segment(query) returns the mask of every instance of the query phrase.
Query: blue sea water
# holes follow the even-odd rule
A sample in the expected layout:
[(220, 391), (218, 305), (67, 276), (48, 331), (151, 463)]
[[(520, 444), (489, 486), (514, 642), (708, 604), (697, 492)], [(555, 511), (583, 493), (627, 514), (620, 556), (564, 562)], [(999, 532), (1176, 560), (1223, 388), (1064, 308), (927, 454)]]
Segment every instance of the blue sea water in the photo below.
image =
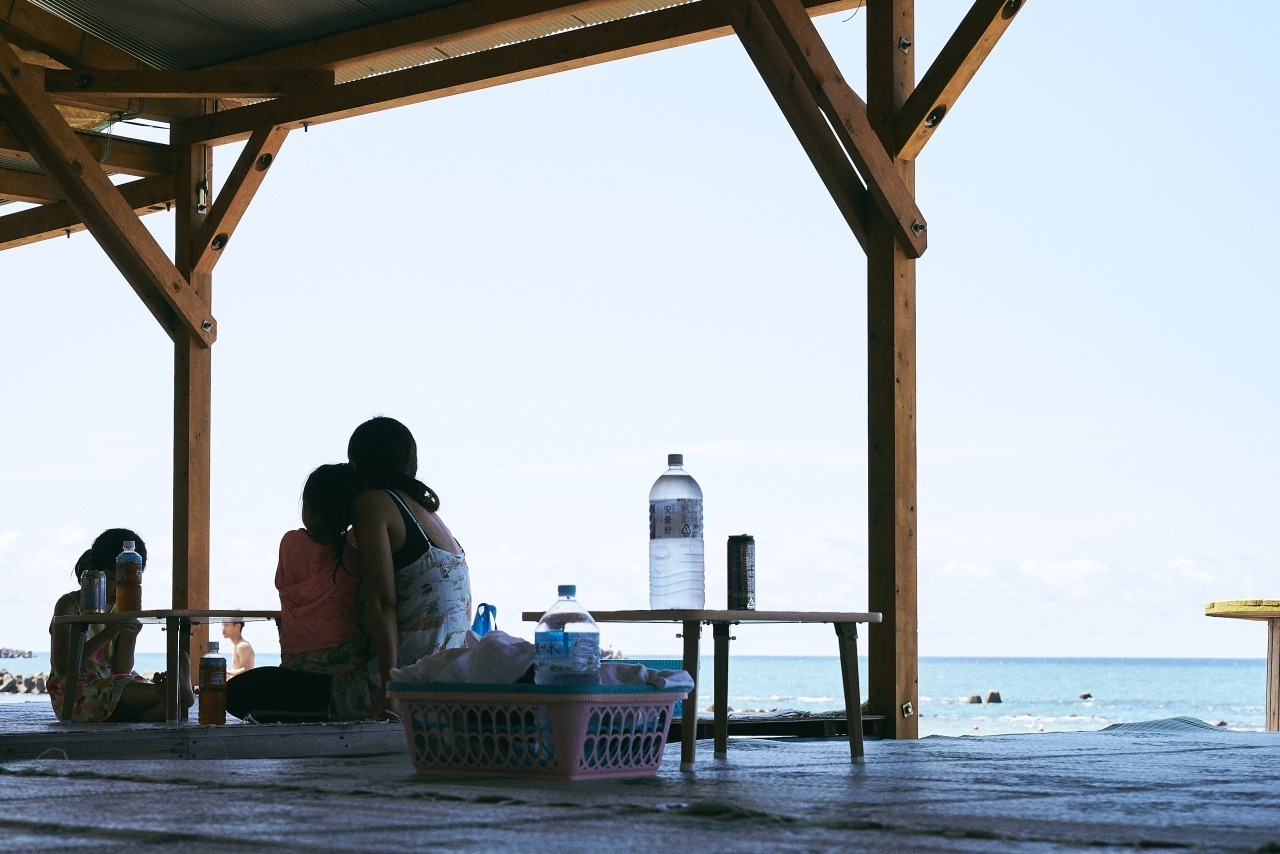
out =
[[(1264, 729), (1265, 661), (1261, 659), (986, 658), (928, 657), (920, 659), (918, 715), (921, 735), (988, 735), (1010, 733), (1098, 730), (1112, 724), (1187, 716), (1241, 730)], [(730, 659), (729, 704), (736, 711), (808, 710), (829, 711), (844, 708), (839, 662), (837, 657), (735, 656)], [(0, 659), (0, 669), (25, 676), (48, 670), (48, 654), (26, 659)], [(138, 653), (136, 667), (140, 672), (164, 668), (163, 653)], [(698, 707), (709, 708), (712, 662), (705, 656), (700, 664), (705, 679)], [(971, 695), (985, 696), (992, 690), (1000, 692), (1001, 704), (969, 703)], [(278, 664), (279, 655), (258, 654), (259, 665)], [(866, 700), (866, 659), (861, 660), (862, 696)], [(0, 695), (4, 701), (40, 700), (22, 695)]]

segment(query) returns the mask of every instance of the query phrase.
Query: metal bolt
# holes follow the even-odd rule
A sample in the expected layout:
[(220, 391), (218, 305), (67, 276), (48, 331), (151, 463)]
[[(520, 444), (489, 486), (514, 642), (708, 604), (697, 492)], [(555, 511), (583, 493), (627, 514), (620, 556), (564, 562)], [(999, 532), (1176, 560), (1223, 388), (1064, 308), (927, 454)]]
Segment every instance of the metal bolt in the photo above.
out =
[(309, 132), (309, 127), (312, 122), (304, 121), (301, 124), (305, 133)]
[(202, 321), (201, 327), (202, 331), (207, 332), (211, 331), (213, 327), (213, 323), (208, 320)]
[(255, 161), (255, 168), (259, 171), (264, 171), (270, 167), (273, 161), (273, 156), (269, 153), (264, 153)]
[(904, 37), (901, 37), (898, 44), (898, 47), (901, 52), (905, 54), (909, 52), (910, 47), (912, 46), (912, 42), (908, 39)]
[(937, 105), (927, 116), (924, 122), (924, 126), (928, 128), (934, 128), (942, 121), (947, 111), (946, 105)]
[(70, 238), (72, 233), (70, 228), (66, 228), (65, 230), (65, 234), (67, 238)]
[(219, 251), (223, 249), (229, 241), (229, 237), (226, 233), (221, 233), (216, 235), (211, 242), (210, 246), (213, 251)]
[(1009, 0), (1002, 9), (1001, 13), (1002, 17), (1006, 20), (1010, 19), (1017, 14), (1023, 4), (1023, 0)]
[(914, 714), (912, 703), (909, 701), (902, 705), (901, 710), (904, 718), (913, 716)]
[(927, 224), (917, 220), (911, 224), (911, 229), (914, 235), (918, 237), (921, 234), (927, 230)]
[(87, 88), (93, 85), (94, 79), (92, 75), (88, 74), (78, 74), (75, 79), (74, 84), (76, 88), (83, 89)]

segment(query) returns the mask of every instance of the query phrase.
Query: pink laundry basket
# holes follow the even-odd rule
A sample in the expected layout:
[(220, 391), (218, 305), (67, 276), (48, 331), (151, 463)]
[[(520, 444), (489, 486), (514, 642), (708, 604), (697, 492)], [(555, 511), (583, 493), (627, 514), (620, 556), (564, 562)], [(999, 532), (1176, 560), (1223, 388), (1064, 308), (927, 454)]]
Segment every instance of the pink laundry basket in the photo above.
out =
[(687, 695), (688, 688), (658, 689), (648, 685), (568, 686), (526, 685), (483, 685), (392, 682), (387, 690), (403, 718), (411, 759), (419, 773), (446, 776), (514, 776), (571, 780), (654, 776), (660, 764), (676, 701)]

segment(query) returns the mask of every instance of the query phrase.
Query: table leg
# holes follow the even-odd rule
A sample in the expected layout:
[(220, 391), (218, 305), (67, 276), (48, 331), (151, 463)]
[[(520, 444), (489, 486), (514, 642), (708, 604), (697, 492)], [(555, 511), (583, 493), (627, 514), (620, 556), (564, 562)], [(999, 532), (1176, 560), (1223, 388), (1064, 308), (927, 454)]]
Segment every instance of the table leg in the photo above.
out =
[(64, 691), (60, 718), (64, 721), (70, 721), (74, 712), (76, 698), (80, 684), (84, 648), (88, 626), (84, 624), (70, 625), (67, 660), (67, 671), (64, 677)]
[(714, 656), (714, 697), (713, 701), (714, 717), (714, 757), (720, 759), (727, 758), (727, 727), (728, 661), (729, 643), (731, 639), (729, 635), (730, 626), (726, 623), (713, 623)]
[(683, 621), (683, 636), (684, 644), (683, 667), (693, 677), (694, 686), (683, 702), (682, 724), (681, 771), (692, 771), (694, 766), (696, 743), (699, 648), (701, 622), (697, 620)]
[(178, 677), (178, 667), (181, 629), (182, 620), (176, 617), (168, 617), (165, 622), (166, 640), (166, 667), (165, 720), (171, 722), (179, 720), (181, 712), (179, 703), (180, 689)]
[(1268, 619), (1267, 624), (1267, 654), (1266, 677), (1265, 730), (1271, 732), (1280, 732), (1280, 619)]
[(851, 756), (851, 762), (860, 763), (864, 761), (864, 747), (857, 651), (857, 623), (838, 623), (834, 626), (838, 638), (846, 711), (848, 734)]

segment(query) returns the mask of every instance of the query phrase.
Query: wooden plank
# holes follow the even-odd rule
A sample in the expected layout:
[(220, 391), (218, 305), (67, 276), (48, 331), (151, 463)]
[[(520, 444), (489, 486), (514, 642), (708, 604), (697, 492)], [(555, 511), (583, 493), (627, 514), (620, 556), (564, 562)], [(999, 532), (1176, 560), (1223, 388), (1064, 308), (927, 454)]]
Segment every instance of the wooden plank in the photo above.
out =
[(893, 161), (867, 119), (865, 104), (849, 85), (799, 0), (721, 0), (741, 37), (745, 28), (769, 28), (790, 61), (782, 68), (774, 68), (772, 73), (790, 76), (796, 73), (825, 115), (833, 131), (856, 168), (872, 198), (894, 229), (909, 257), (920, 257), (927, 247), (926, 222), (911, 192), (898, 174)]
[[(173, 553), (172, 607), (176, 609), (208, 609), (210, 592), (209, 579), (211, 474), (211, 350), (189, 335), (176, 335), (174, 342), (174, 382)], [(177, 164), (175, 213), (175, 263), (179, 271), (189, 277), (193, 289), (204, 305), (212, 304), (212, 274), (195, 272), (191, 246), (207, 212), (201, 209), (201, 185), (208, 181), (212, 166), (212, 148), (203, 144), (179, 147)], [(206, 651), (209, 635), (207, 624), (198, 624), (192, 636), (183, 636), (181, 642), (194, 661)]]
[(682, 633), (683, 639), (683, 669), (693, 677), (695, 684), (682, 702), (681, 771), (693, 771), (696, 753), (698, 688), (699, 674), (698, 670), (701, 623), (695, 619), (683, 621)]
[(872, 203), (871, 198), (830, 127), (811, 91), (804, 84), (803, 77), (791, 61), (776, 33), (765, 24), (762, 16), (749, 14), (747, 4), (734, 0), (720, 0), (720, 5), (791, 128), (855, 237), (866, 251), (867, 213)]
[(915, 159), (962, 92), (1024, 4), (1024, 0), (975, 0), (974, 4), (899, 111), (895, 121), (893, 151), (901, 159)]
[[(12, 108), (5, 116), (47, 174), (60, 185), (68, 201), (132, 287), (150, 308), (155, 305), (154, 296), (160, 295), (183, 326), (207, 348), (216, 337), (216, 322), (201, 301), (96, 162), (87, 156), (84, 148), (43, 91), (41, 76), (23, 72), (33, 67), (19, 64), (7, 41), (0, 37), (0, 61), (6, 85), (14, 96), (5, 106)], [(156, 315), (163, 326), (172, 318)]]
[(9, 0), (5, 14), (0, 17), (0, 34), (13, 44), (24, 49), (39, 51), (69, 67), (89, 67), (101, 69), (132, 69), (144, 67), (140, 61), (106, 42), (87, 34), (79, 28), (25, 0)]
[[(449, 96), (720, 37), (732, 32), (717, 5), (699, 2), (430, 64), (339, 85), (325, 92), (293, 95), (266, 102), (222, 110), (216, 114), (174, 123), (172, 142), (205, 142), (216, 145), (247, 138), (257, 127), (278, 126), (293, 129)], [(805, 0), (811, 16), (859, 6), (861, 0)]]
[(861, 708), (859, 665), (857, 650), (857, 623), (838, 623), (834, 627), (838, 640), (838, 647), (841, 666), (843, 695), (845, 700), (845, 712), (848, 720), (853, 722), (847, 729), (852, 763), (864, 762), (864, 747)]
[[(75, 131), (76, 137), (85, 147), (89, 155), (109, 173), (149, 177), (172, 174), (173, 169), (173, 159), (171, 151), (167, 145), (88, 131)], [(28, 159), (34, 159), (18, 135), (0, 120), (0, 155)], [(0, 116), (6, 115), (6, 97), (0, 96)]]
[(92, 99), (96, 96), (111, 95), (132, 98), (269, 98), (335, 85), (335, 74), (330, 70), (267, 70), (230, 69), (186, 71), (178, 70), (108, 70), (80, 69), (76, 70), (48, 70), (45, 75), (45, 90), (52, 94), (75, 93)]
[[(680, 609), (636, 609), (632, 610), (592, 611), (593, 617), (598, 622), (622, 622), (655, 623), (696, 621), (704, 623), (724, 622), (733, 623), (871, 623), (881, 622), (881, 614), (872, 612), (794, 611), (783, 611)], [(536, 622), (541, 619), (542, 612), (522, 612), (522, 620)]]
[[(79, 215), (71, 205), (65, 202), (61, 202), (0, 216), (0, 250), (84, 231), (85, 227)], [(138, 216), (166, 210), (174, 198), (174, 183), (172, 175), (131, 181), (117, 186), (126, 202)]]
[(42, 205), (62, 201), (65, 195), (57, 183), (45, 175), (8, 169), (0, 169), (0, 199)]
[(1260, 599), (1250, 600), (1226, 600), (1207, 603), (1204, 610), (1207, 616), (1229, 618), (1263, 620), (1280, 619), (1280, 600)]
[(210, 210), (193, 239), (192, 248), (192, 271), (197, 274), (211, 273), (276, 157), (289, 131), (283, 128), (264, 128), (255, 132), (241, 152), (233, 169)]
[[(916, 533), (916, 364), (915, 260), (907, 256), (888, 221), (873, 208), (867, 262), (868, 388), (868, 606), (883, 614), (883, 622), (869, 627), (869, 698), (873, 711), (885, 715), (891, 738), (918, 738), (917, 542)], [(894, 118), (911, 91), (914, 75), (912, 52), (899, 50), (902, 40), (914, 41), (914, 0), (878, 0), (867, 7), (868, 118), (886, 146), (893, 140)], [(898, 161), (898, 171), (914, 193), (915, 171), (914, 161)]]
[(428, 49), (444, 41), (462, 38), (477, 38), (520, 27), (532, 26), (548, 20), (616, 5), (617, 0), (473, 0), (427, 11), (220, 64), (216, 68), (278, 69), (282, 68), (335, 69), (370, 63), (390, 56)]

